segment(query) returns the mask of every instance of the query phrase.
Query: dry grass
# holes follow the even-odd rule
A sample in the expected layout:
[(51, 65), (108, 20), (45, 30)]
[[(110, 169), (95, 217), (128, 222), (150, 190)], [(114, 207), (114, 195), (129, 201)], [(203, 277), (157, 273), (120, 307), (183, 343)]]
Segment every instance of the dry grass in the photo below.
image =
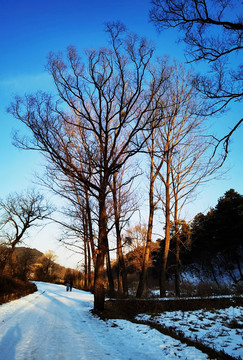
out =
[(18, 279), (13, 278), (6, 276), (2, 276), (0, 279), (0, 304), (2, 304), (19, 298), (23, 296), (25, 296), (34, 292), (38, 290), (37, 289), (36, 285), (32, 283), (27, 281), (25, 282)]
[(176, 299), (165, 299), (161, 300), (155, 299), (139, 299), (133, 298), (125, 299), (107, 300), (105, 303), (105, 309), (104, 314), (110, 314), (109, 317), (114, 315), (119, 317), (133, 317), (140, 313), (144, 313), (155, 314), (160, 313), (164, 311), (173, 311), (180, 310), (184, 311), (204, 309), (210, 310), (213, 309), (219, 309), (226, 308), (232, 306), (243, 306), (243, 297), (238, 296), (226, 297), (222, 296), (222, 297), (193, 298), (187, 299), (182, 298)]

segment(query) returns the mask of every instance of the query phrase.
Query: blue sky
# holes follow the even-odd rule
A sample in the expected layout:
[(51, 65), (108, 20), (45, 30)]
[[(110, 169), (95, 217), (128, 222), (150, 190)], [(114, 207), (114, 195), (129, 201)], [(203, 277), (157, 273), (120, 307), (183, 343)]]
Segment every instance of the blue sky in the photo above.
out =
[[(76, 46), (80, 52), (86, 48), (98, 48), (106, 45), (106, 35), (103, 30), (105, 22), (119, 20), (127, 26), (128, 30), (145, 36), (155, 42), (158, 55), (168, 54), (171, 59), (175, 58), (180, 61), (184, 62), (183, 45), (175, 42), (178, 35), (176, 31), (168, 31), (159, 35), (148, 20), (149, 0), (94, 0), (90, 1), (80, 0), (41, 0), (0, 0), (0, 123), (1, 127), (0, 136), (0, 197), (5, 198), (10, 192), (19, 191), (31, 186), (34, 179), (34, 172), (41, 172), (42, 157), (37, 153), (22, 151), (15, 148), (12, 144), (12, 129), (19, 129), (26, 133), (25, 129), (5, 111), (15, 94), (22, 95), (26, 93), (34, 92), (39, 89), (52, 91), (53, 87), (49, 76), (45, 71), (45, 67), (47, 56), (50, 51), (65, 51), (66, 47), (71, 44)], [(188, 207), (188, 215), (191, 217), (200, 211), (204, 212), (211, 206), (215, 206), (218, 198), (231, 187), (243, 195), (243, 179), (242, 150), (243, 128), (242, 126), (232, 138), (229, 157), (226, 164), (230, 169), (222, 180), (216, 180), (202, 187), (197, 200)], [(225, 115), (212, 120), (214, 130), (220, 136), (225, 134), (240, 117), (240, 106), (233, 105)], [(56, 248), (55, 236), (57, 232), (45, 229), (27, 244), (43, 251), (52, 249), (61, 254), (61, 250)]]

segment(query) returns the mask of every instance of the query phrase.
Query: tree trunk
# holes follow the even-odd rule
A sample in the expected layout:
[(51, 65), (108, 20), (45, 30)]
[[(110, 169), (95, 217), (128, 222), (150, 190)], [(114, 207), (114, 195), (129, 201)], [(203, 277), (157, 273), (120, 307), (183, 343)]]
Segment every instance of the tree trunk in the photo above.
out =
[(89, 236), (89, 241), (91, 248), (92, 257), (94, 269), (96, 266), (96, 256), (94, 242), (93, 231), (92, 222), (90, 206), (89, 199), (88, 191), (86, 187), (84, 187), (85, 191), (86, 201), (86, 208), (88, 220)]
[(174, 194), (175, 204), (174, 213), (175, 233), (176, 246), (175, 253), (175, 295), (178, 297), (180, 297), (180, 238), (178, 222), (178, 196), (174, 186)]
[(94, 291), (94, 310), (101, 311), (105, 310), (104, 309), (105, 294), (104, 283), (104, 258), (105, 256), (104, 251), (100, 250), (97, 255), (96, 262), (95, 274)]
[(121, 251), (119, 254), (119, 266), (122, 278), (123, 296), (123, 297), (127, 297), (128, 295), (128, 290), (127, 275), (125, 263), (124, 257)]
[(151, 162), (150, 165), (150, 182), (149, 203), (149, 216), (147, 234), (146, 244), (144, 256), (143, 260), (143, 264), (137, 291), (136, 296), (137, 298), (141, 298), (143, 295), (145, 288), (147, 288), (147, 276), (150, 257), (151, 251), (152, 231), (153, 227), (154, 207), (154, 198), (153, 200), (154, 184), (155, 179), (154, 170), (154, 132), (153, 130), (152, 137)]
[(104, 282), (105, 284), (104, 269), (104, 264), (105, 256), (107, 252), (107, 220), (106, 215), (105, 196), (106, 188), (103, 184), (103, 189), (100, 189), (99, 202), (99, 228), (98, 247), (98, 251), (96, 260), (94, 286), (94, 310), (101, 311), (105, 310), (104, 309), (105, 293)]
[(176, 246), (175, 263), (175, 295), (178, 297), (180, 297), (180, 239), (178, 226), (177, 221), (177, 219), (175, 223), (176, 239)]
[(107, 273), (107, 274), (109, 286), (109, 295), (110, 297), (114, 297), (115, 295), (114, 283), (112, 271), (110, 259), (109, 249), (107, 245), (106, 261)]
[(162, 257), (161, 271), (160, 280), (160, 296), (165, 298), (166, 294), (166, 277), (167, 263), (169, 251), (170, 243), (170, 230), (171, 226), (170, 221), (170, 183), (169, 185), (170, 177), (169, 162), (168, 157), (168, 153), (167, 156), (167, 160), (166, 164), (167, 168), (166, 179), (166, 185), (165, 183), (166, 192), (165, 197), (166, 195), (165, 206), (165, 240), (164, 249)]
[(91, 270), (91, 259), (90, 246), (88, 241), (87, 243), (87, 248), (88, 264), (88, 289), (91, 290), (92, 290), (93, 284), (92, 285)]
[(117, 250), (117, 273), (116, 271), (117, 279), (117, 287), (118, 297), (122, 297), (123, 293), (123, 288), (121, 272), (121, 266), (120, 261), (118, 247)]
[(85, 238), (84, 243), (84, 266), (85, 274), (85, 278), (84, 287), (86, 291), (88, 287), (88, 275), (87, 260), (87, 242)]
[(115, 223), (117, 242), (117, 273), (118, 291), (118, 295), (121, 296), (127, 297), (128, 295), (127, 275), (125, 265), (122, 249), (121, 233), (120, 228), (120, 210), (118, 204), (117, 183), (117, 178), (115, 173), (113, 176), (113, 186), (112, 190), (113, 194), (113, 203), (115, 219)]
[(87, 227), (86, 214), (84, 209), (82, 206), (82, 214), (83, 232), (84, 252), (84, 268), (85, 276), (84, 287), (87, 291), (88, 287), (88, 251), (87, 253), (88, 241)]
[(122, 252), (122, 248), (121, 237), (119, 226), (120, 225), (116, 224), (117, 238), (117, 251), (118, 265), (118, 269), (117, 273), (118, 277), (118, 292), (119, 296), (127, 297), (128, 295), (127, 275), (125, 265), (124, 257)]

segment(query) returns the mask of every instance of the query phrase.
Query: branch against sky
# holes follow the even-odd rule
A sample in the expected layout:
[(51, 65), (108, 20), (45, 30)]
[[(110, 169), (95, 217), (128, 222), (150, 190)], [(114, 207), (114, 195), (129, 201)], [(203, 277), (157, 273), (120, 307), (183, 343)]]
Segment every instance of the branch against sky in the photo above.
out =
[[(150, 13), (150, 18), (158, 30), (162, 31), (169, 28), (178, 28), (180, 32), (182, 40), (186, 43), (187, 47), (186, 54), (188, 62), (198, 62), (203, 61), (208, 63), (210, 67), (210, 71), (206, 75), (200, 74), (194, 79), (194, 85), (208, 100), (208, 114), (213, 114), (219, 111), (223, 111), (233, 102), (241, 102), (243, 95), (243, 68), (240, 58), (243, 48), (242, 40), (243, 38), (243, 21), (242, 6), (239, 1), (231, 0), (152, 0), (152, 7)], [(242, 115), (237, 119), (233, 119), (234, 124), (230, 132), (217, 142), (223, 144), (227, 156), (229, 139), (234, 131), (240, 126), (243, 121)]]
[(187, 53), (192, 61), (205, 60), (212, 62), (229, 54), (243, 49), (242, 41), (243, 21), (240, 12), (240, 6), (234, 10), (235, 0), (220, 0), (216, 1), (208, 0), (153, 0), (150, 15), (151, 20), (159, 31), (173, 27), (178, 27), (182, 34), (181, 38), (190, 47)]

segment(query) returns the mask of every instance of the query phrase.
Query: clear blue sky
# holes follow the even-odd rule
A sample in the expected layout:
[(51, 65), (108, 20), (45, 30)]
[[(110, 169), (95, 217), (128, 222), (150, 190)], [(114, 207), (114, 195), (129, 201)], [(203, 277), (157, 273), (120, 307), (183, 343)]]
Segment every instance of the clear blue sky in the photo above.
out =
[[(86, 48), (98, 48), (106, 45), (106, 35), (103, 30), (105, 22), (119, 20), (125, 24), (129, 30), (145, 36), (156, 44), (158, 55), (166, 54), (183, 62), (183, 44), (179, 45), (175, 43), (177, 32), (171, 30), (159, 35), (148, 20), (148, 13), (150, 5), (149, 0), (94, 0), (90, 1), (80, 0), (40, 0), (0, 0), (0, 122), (1, 126), (0, 137), (0, 197), (4, 198), (11, 192), (23, 190), (32, 185), (34, 178), (34, 172), (40, 172), (41, 156), (37, 153), (21, 151), (12, 146), (12, 129), (19, 129), (25, 132), (25, 128), (21, 126), (5, 111), (15, 94), (21, 95), (39, 90), (53, 90), (50, 77), (45, 71), (46, 58), (50, 51), (65, 51), (66, 47), (71, 44), (76, 46), (81, 51)], [(202, 188), (197, 201), (188, 208), (190, 217), (200, 211), (204, 212), (211, 206), (215, 206), (218, 198), (231, 187), (243, 195), (243, 168), (242, 164), (243, 134), (243, 126), (232, 138), (229, 157), (226, 164), (230, 169), (223, 180), (214, 181)], [(27, 241), (29, 245), (44, 251), (52, 248), (58, 255), (61, 251), (56, 248), (55, 237), (56, 233), (52, 230), (45, 230), (34, 239)], [(215, 128), (220, 137), (232, 127), (234, 121), (240, 119), (240, 106), (232, 106), (230, 110), (223, 116), (217, 118)]]

